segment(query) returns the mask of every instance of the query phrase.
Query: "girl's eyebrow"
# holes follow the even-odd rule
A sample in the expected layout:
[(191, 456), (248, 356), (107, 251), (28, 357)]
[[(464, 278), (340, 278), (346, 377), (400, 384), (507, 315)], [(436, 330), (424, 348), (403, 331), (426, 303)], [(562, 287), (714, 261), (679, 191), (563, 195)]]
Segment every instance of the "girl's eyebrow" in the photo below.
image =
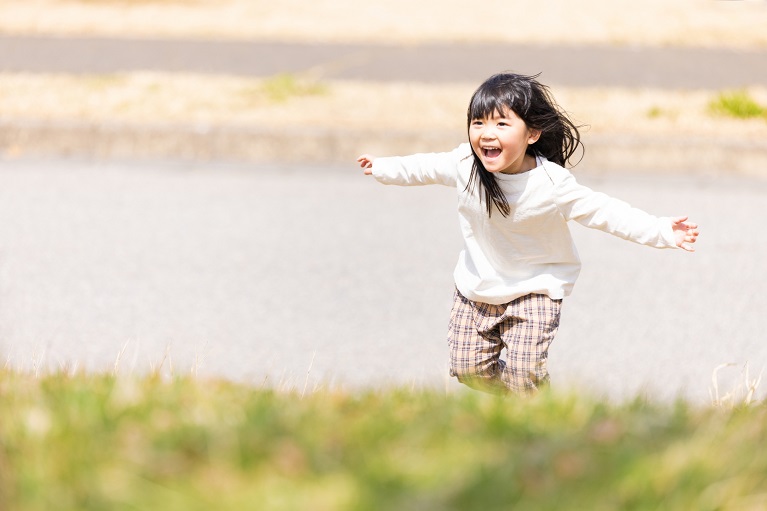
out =
[(501, 115), (496, 113), (493, 113), (493, 114), (481, 117), (473, 117), (472, 120), (473, 121), (488, 119), (505, 119), (507, 120), (512, 118), (505, 115)]

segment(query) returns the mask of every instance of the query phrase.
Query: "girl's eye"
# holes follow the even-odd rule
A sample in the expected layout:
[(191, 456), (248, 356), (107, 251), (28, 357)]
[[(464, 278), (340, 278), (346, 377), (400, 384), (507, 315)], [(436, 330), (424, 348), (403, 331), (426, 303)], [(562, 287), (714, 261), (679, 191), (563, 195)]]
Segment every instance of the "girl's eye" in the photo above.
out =
[(471, 126), (481, 126), (483, 124), (482, 121), (478, 120), (473, 120), (471, 124), (473, 125)]

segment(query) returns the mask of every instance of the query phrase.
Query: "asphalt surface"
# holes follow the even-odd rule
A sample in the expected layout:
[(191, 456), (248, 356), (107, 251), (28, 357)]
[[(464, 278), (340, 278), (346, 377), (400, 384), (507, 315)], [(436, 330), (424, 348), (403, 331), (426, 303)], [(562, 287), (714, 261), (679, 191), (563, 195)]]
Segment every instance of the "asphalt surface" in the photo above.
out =
[(541, 73), (541, 82), (553, 85), (732, 89), (752, 85), (767, 85), (767, 51), (685, 48), (478, 44), (361, 45), (341, 44), (300, 44), (275, 42), (167, 39), (137, 40), (118, 38), (71, 38), (16, 36), (0, 36), (0, 72), (113, 73), (144, 70), (155, 71), (228, 74), (261, 77), (284, 73), (310, 73), (323, 78), (382, 81), (455, 82), (479, 83), (491, 74), (505, 69), (528, 74)]
[[(228, 378), (253, 384), (310, 391), (318, 387), (362, 388), (391, 384), (459, 391), (461, 387), (447, 377), (446, 327), (452, 292), (451, 272), (460, 246), (455, 210), (455, 190), (438, 186), (414, 188), (385, 187), (351, 167), (242, 167), (202, 164), (96, 164), (58, 160), (54, 161), (4, 161), (0, 167), (0, 351), (8, 366), (32, 371), (56, 368), (142, 373), (148, 371)], [(572, 225), (585, 267), (574, 294), (565, 301), (561, 330), (551, 349), (550, 368), (555, 389), (580, 389), (620, 400), (643, 393), (669, 400), (679, 396), (707, 403), (715, 367), (725, 363), (737, 364), (720, 371), (720, 393), (732, 390), (746, 378), (742, 371), (747, 362), (753, 379), (767, 364), (764, 326), (767, 238), (754, 234), (767, 193), (767, 182), (744, 179), (624, 176), (581, 178), (584, 183), (660, 215), (688, 214), (703, 227), (697, 253), (655, 250)]]

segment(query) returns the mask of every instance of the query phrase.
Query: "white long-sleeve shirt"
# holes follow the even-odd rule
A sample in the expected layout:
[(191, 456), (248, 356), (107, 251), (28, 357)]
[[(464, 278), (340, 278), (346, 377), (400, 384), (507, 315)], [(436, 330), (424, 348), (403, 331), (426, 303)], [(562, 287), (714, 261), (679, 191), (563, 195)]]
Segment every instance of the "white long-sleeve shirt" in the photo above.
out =
[(531, 293), (545, 294), (554, 299), (560, 299), (570, 294), (580, 272), (581, 264), (567, 224), (571, 220), (634, 242), (657, 248), (676, 248), (670, 219), (655, 217), (618, 200), (580, 185), (567, 169), (539, 157), (536, 168), (520, 174), (493, 174), (507, 198), (511, 211), (505, 218), (496, 208), (490, 217), (484, 204), (480, 200), (477, 189), (471, 193), (466, 189), (474, 158), (469, 144), (463, 144), (451, 152), (422, 154), (400, 157), (382, 157), (375, 159), (372, 168), (373, 176), (382, 184), (403, 185), (439, 184), (457, 187), (459, 221), (464, 244), (454, 271), (455, 286), (467, 299), (493, 304), (502, 304)]

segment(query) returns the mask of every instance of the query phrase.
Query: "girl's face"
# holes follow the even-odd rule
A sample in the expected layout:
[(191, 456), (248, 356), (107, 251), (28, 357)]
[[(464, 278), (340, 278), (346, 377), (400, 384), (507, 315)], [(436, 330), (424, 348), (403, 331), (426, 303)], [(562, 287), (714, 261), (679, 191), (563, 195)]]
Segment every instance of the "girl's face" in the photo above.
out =
[(494, 173), (514, 174), (528, 171), (536, 166), (535, 158), (526, 154), (527, 147), (538, 140), (541, 130), (531, 130), (517, 114), (508, 108), (501, 112), (494, 112), (491, 117), (472, 120), (469, 129), (469, 138), (472, 148), (481, 161), (487, 171)]

